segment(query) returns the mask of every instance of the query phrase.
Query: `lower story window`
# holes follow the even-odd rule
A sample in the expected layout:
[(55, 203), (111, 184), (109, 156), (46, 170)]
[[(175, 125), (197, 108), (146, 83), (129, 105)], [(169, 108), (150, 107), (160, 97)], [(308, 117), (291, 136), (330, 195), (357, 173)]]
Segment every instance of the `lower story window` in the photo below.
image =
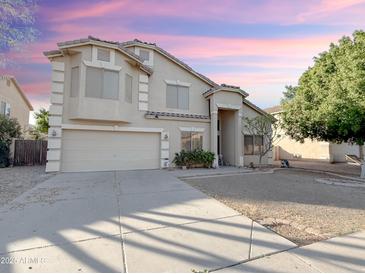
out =
[(181, 149), (187, 151), (191, 151), (197, 149), (202, 149), (203, 147), (203, 133), (199, 132), (196, 132), (185, 131), (181, 132), (181, 140), (182, 144), (181, 145)]
[(244, 155), (259, 155), (263, 148), (263, 136), (261, 135), (244, 135)]

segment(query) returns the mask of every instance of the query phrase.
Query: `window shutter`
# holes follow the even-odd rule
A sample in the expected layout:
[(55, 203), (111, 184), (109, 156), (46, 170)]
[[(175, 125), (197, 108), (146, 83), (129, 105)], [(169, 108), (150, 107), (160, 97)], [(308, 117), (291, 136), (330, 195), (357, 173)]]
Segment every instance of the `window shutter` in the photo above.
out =
[(6, 111), (6, 103), (2, 101), (0, 103), (0, 115), (5, 115)]
[(105, 99), (118, 99), (119, 97), (119, 73), (114, 71), (106, 70), (104, 70), (103, 79), (103, 89), (102, 98)]
[(77, 97), (79, 93), (79, 67), (77, 66), (78, 67), (73, 67), (71, 70), (71, 92), (70, 96), (73, 97)]
[(185, 110), (189, 109), (189, 88), (187, 87), (182, 86), (178, 86), (178, 108), (181, 109), (185, 109)]
[(125, 76), (125, 101), (129, 103), (132, 103), (132, 87), (133, 77), (131, 75), (127, 74)]
[(178, 87), (174, 85), (167, 85), (166, 98), (166, 104), (167, 108), (178, 108)]
[(251, 135), (244, 135), (244, 154), (247, 155), (253, 155), (254, 150), (253, 141), (253, 136)]
[(11, 112), (11, 107), (9, 103), (6, 103), (5, 106), (5, 114), (6, 116), (10, 116)]
[(85, 92), (86, 97), (101, 98), (102, 98), (102, 88), (103, 74), (103, 70), (101, 69), (96, 68), (92, 67), (87, 67), (86, 76), (86, 94)]

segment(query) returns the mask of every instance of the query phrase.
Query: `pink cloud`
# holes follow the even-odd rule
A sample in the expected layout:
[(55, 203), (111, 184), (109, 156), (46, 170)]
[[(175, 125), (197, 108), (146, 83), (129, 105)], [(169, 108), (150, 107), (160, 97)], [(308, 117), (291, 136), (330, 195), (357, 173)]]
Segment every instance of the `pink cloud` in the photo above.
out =
[(27, 83), (22, 85), (22, 88), (27, 95), (50, 95), (51, 91), (51, 81), (43, 81), (45, 82), (35, 81), (37, 82)]
[(310, 21), (321, 19), (337, 13), (350, 7), (361, 4), (365, 3), (365, 0), (323, 0), (319, 3), (316, 3), (310, 7), (305, 11), (297, 15), (298, 22), (307, 22), (305, 21), (312, 20)]
[[(107, 16), (110, 20), (117, 19), (127, 21), (131, 18), (146, 17), (176, 17), (198, 21), (212, 20), (211, 21), (250, 23), (266, 23), (293, 24), (317, 21), (322, 21), (327, 23), (331, 23), (332, 19), (327, 22), (326, 17), (336, 14), (350, 7), (364, 3), (364, 0), (347, 0), (298, 1), (284, 0), (278, 1), (272, 0), (264, 1), (245, 1), (241, 0), (219, 1), (206, 0), (184, 1), (151, 1), (112, 0), (108, 1), (102, 1), (95, 3), (89, 3), (87, 6), (80, 2), (67, 7), (67, 11), (60, 16), (60, 12), (59, 7), (53, 8), (41, 8), (41, 15), (46, 18), (51, 22), (56, 22), (60, 23), (74, 21), (82, 19), (90, 19), (101, 18)], [(351, 20), (351, 17), (347, 17), (346, 20)]]

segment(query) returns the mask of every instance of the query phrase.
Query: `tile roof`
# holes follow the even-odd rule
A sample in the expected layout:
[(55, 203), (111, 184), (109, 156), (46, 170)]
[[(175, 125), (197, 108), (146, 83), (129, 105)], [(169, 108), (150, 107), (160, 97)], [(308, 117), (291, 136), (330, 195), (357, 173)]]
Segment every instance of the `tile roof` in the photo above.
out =
[(148, 46), (153, 48), (174, 61), (179, 64), (187, 70), (195, 74), (199, 77), (203, 79), (211, 85), (213, 86), (217, 86), (219, 85), (204, 75), (201, 74), (197, 72), (192, 68), (188, 65), (165, 50), (158, 46), (154, 43), (143, 42), (143, 41), (137, 39), (133, 39), (135, 40), (127, 41), (120, 44), (125, 47), (141, 45), (144, 46)]
[[(121, 45), (121, 43), (114, 41), (103, 40), (92, 36), (88, 36), (88, 38), (85, 38), (67, 41), (57, 43), (58, 47), (61, 48), (65, 48), (69, 46), (88, 43), (93, 42), (98, 42), (108, 44), (118, 48), (119, 50), (123, 52), (137, 61), (140, 65), (147, 73), (151, 74), (153, 73), (153, 69), (152, 68), (148, 66), (143, 64), (143, 60), (137, 54)], [(52, 50), (50, 51), (45, 51), (44, 54), (45, 56), (49, 56), (63, 53), (59, 50)]]
[(147, 111), (145, 114), (145, 116), (153, 116), (157, 118), (160, 116), (165, 117), (175, 117), (181, 118), (200, 119), (210, 119), (209, 115), (190, 114), (178, 113), (165, 112)]
[(237, 92), (241, 94), (242, 96), (247, 97), (248, 95), (248, 93), (243, 90), (238, 86), (229, 85), (225, 84), (220, 84), (222, 85), (217, 85), (209, 89), (205, 92), (204, 91), (203, 96), (207, 97), (212, 94), (220, 90), (227, 90)]

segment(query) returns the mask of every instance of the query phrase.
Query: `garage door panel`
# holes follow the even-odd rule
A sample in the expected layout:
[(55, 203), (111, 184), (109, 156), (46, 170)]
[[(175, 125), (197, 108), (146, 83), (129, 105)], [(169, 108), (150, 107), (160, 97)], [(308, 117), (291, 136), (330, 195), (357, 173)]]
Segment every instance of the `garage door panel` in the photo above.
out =
[(63, 134), (62, 155), (62, 171), (81, 171), (116, 170), (147, 169), (154, 169), (159, 168), (160, 140), (160, 133), (122, 132), (87, 131), (75, 130), (65, 130)]

